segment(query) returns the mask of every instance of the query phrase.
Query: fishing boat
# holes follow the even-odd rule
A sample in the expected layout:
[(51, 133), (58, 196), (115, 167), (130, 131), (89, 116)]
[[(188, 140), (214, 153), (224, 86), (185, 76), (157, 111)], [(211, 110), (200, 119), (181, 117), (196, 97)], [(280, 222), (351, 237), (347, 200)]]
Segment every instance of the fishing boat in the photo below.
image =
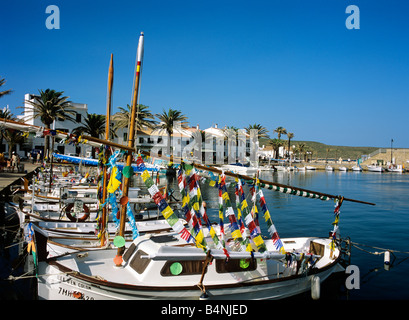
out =
[(123, 262), (120, 267), (113, 267), (113, 250), (102, 250), (73, 253), (49, 259), (44, 263), (39, 262), (39, 276), (38, 287), (38, 294), (40, 299), (96, 300), (101, 299), (158, 299), (162, 300), (201, 299), (277, 299), (289, 297), (310, 290), (314, 283), (323, 281), (336, 272), (344, 271), (341, 262), (341, 252), (337, 249), (330, 251), (331, 239), (313, 238), (294, 238), (282, 239), (287, 255), (277, 252), (272, 240), (266, 241), (268, 251), (263, 253), (239, 252), (229, 252), (228, 262), (225, 251), (214, 249), (206, 253), (201, 249), (183, 245), (183, 240), (174, 235), (146, 236), (136, 238), (123, 256)]
[(260, 171), (274, 171), (274, 170), (273, 166), (265, 165), (263, 166), (259, 166), (256, 168)]
[(362, 167), (360, 165), (356, 165), (352, 167), (352, 171), (356, 172), (360, 172), (363, 171)]
[(404, 172), (404, 169), (402, 165), (389, 165), (386, 169), (386, 171), (391, 172), (401, 173)]
[(225, 165), (221, 166), (221, 168), (226, 171), (230, 171), (237, 174), (248, 175), (252, 175), (257, 173), (258, 169), (255, 167), (250, 166), (246, 166), (240, 163), (237, 163), (233, 164)]
[(373, 172), (384, 172), (384, 168), (380, 166), (376, 165), (367, 165), (367, 167), (368, 171)]
[(275, 165), (274, 167), (275, 171), (280, 172), (286, 172), (287, 170), (285, 166), (283, 165)]

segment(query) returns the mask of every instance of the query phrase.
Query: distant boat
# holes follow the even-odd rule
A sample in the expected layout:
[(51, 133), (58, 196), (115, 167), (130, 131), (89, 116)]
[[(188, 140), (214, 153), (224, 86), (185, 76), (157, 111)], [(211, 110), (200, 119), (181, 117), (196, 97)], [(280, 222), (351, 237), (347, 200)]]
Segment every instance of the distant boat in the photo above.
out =
[(281, 172), (287, 171), (286, 167), (281, 165), (276, 166), (274, 167), (276, 171)]
[(359, 165), (354, 166), (352, 167), (352, 171), (357, 172), (361, 172), (363, 170), (361, 166)]
[(316, 170), (316, 167), (310, 166), (306, 166), (306, 168), (305, 166), (306, 170)]
[(328, 165), (325, 167), (326, 172), (327, 171), (333, 171), (334, 169), (332, 166)]
[(246, 166), (240, 163), (236, 163), (236, 164), (223, 165), (221, 168), (226, 171), (230, 171), (237, 174), (248, 175), (252, 175), (258, 172), (256, 167), (248, 166)]
[(382, 172), (384, 171), (383, 167), (376, 165), (367, 165), (368, 171), (373, 172)]
[(342, 166), (338, 168), (340, 172), (341, 171), (344, 172), (348, 171), (348, 168), (344, 166)]
[(400, 173), (404, 172), (403, 166), (401, 165), (390, 165), (386, 170), (389, 172), (396, 172)]

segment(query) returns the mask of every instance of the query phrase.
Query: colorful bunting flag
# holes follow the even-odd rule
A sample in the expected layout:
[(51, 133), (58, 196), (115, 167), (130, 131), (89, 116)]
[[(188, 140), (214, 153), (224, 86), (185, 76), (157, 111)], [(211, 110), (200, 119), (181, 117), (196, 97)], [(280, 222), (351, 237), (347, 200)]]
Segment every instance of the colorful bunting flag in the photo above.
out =
[(27, 252), (32, 254), (35, 268), (36, 275), (37, 275), (38, 267), (37, 269), (38, 264), (37, 257), (36, 245), (34, 239), (34, 231), (33, 226), (31, 222), (30, 222), (26, 225), (25, 230), (25, 240), (27, 243)]
[(337, 233), (339, 229), (338, 225), (339, 221), (340, 208), (343, 202), (343, 197), (341, 196), (334, 200), (335, 202), (335, 206), (334, 213), (335, 219), (333, 223), (331, 224), (335, 227), (333, 227), (333, 231), (331, 232), (331, 236), (332, 240), (330, 246), (331, 251), (330, 256), (332, 256), (333, 252), (334, 251), (336, 246), (335, 245), (336, 243)]
[(185, 212), (192, 215), (193, 219), (197, 219), (199, 225), (202, 231), (201, 219), (203, 218), (210, 235), (216, 248), (220, 249), (224, 248), (218, 237), (214, 229), (206, 212), (204, 202), (202, 198), (199, 183), (199, 177), (194, 167), (186, 163), (182, 162), (180, 168), (178, 172), (178, 183), (180, 191), (183, 197), (182, 205)]
[(250, 232), (250, 237), (255, 244), (259, 252), (263, 252), (267, 250), (266, 246), (258, 229), (256, 224), (253, 219), (253, 217), (250, 211), (247, 203), (242, 185), (241, 179), (238, 179), (236, 186), (237, 191), (237, 195), (239, 198), (238, 202), (242, 213), (243, 214), (245, 223)]
[(205, 249), (200, 242), (195, 241), (195, 240), (189, 231), (185, 228), (183, 224), (167, 203), (160, 191), (156, 188), (151, 188), (154, 184), (154, 183), (145, 165), (141, 155), (138, 155), (136, 162), (137, 167), (142, 172), (141, 176), (152, 197), (157, 205), (160, 211), (174, 231), (178, 233), (189, 243), (195, 243), (197, 247)]
[(236, 242), (240, 244), (243, 251), (252, 251), (251, 246), (247, 238), (243, 238), (243, 236), (239, 228), (235, 214), (231, 204), (226, 185), (225, 176), (223, 172), (219, 179), (219, 216), (222, 229), (223, 225), (223, 204), (226, 208), (225, 212), (226, 216), (229, 220), (230, 224), (230, 231), (233, 238)]
[(267, 222), (268, 231), (273, 241), (273, 243), (276, 249), (277, 250), (284, 254), (285, 252), (285, 248), (284, 250), (283, 244), (280, 238), (273, 222), (266, 203), (262, 190), (258, 187), (259, 183), (259, 179), (257, 177), (256, 180), (256, 185), (258, 189), (259, 198), (259, 203), (261, 210), (263, 213), (266, 224)]
[(196, 201), (197, 201), (197, 192), (194, 191), (195, 185), (194, 176), (189, 175), (193, 172), (193, 167), (187, 165), (182, 163), (178, 172), (178, 183), (180, 191), (182, 195), (182, 209), (184, 213), (186, 219), (191, 229), (191, 233), (197, 242), (201, 244), (202, 247), (207, 247), (202, 227), (200, 218), (199, 205)]

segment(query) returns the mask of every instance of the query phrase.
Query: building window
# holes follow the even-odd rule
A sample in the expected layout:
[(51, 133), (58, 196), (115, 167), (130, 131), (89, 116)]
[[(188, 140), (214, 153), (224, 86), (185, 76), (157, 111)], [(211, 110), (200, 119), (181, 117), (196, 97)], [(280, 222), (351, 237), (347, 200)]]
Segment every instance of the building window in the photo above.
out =
[(142, 144), (144, 143), (144, 138), (143, 137), (139, 137), (139, 143)]
[(81, 122), (81, 114), (77, 113), (76, 116), (76, 122), (79, 123)]
[(127, 141), (127, 133), (125, 133), (127, 132), (123, 133), (123, 141)]

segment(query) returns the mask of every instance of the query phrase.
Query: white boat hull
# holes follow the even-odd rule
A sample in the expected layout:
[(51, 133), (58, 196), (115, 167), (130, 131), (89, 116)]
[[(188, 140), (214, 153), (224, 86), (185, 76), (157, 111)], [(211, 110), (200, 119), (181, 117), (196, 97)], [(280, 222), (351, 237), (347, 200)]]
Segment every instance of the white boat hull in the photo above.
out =
[(382, 167), (378, 166), (367, 166), (368, 170), (368, 171), (373, 172), (382, 172), (385, 170)]
[[(39, 263), (38, 295), (40, 299), (53, 300), (65, 299), (70, 300), (128, 300), (132, 299), (141, 300), (197, 300), (201, 298), (203, 292), (197, 286), (201, 277), (201, 268), (197, 273), (180, 276), (163, 274), (166, 261), (159, 261), (149, 255), (149, 260), (140, 257), (135, 260), (137, 253), (143, 251), (152, 246), (146, 237), (135, 240), (136, 248), (129, 256), (121, 267), (114, 266), (113, 259), (116, 253), (116, 249), (110, 249), (84, 252), (58, 257)], [(336, 248), (333, 260), (328, 257), (329, 244), (328, 239), (308, 238), (292, 238), (282, 239), (288, 250), (300, 243), (308, 247), (309, 241), (317, 241), (325, 247), (324, 257), (316, 263), (314, 268), (305, 271), (295, 265), (285, 266), (282, 261), (268, 259), (257, 259), (257, 265), (256, 269), (246, 271), (221, 273), (217, 269), (217, 261), (208, 266), (203, 283), (206, 289), (207, 299), (216, 300), (282, 299), (311, 290), (312, 276), (318, 276), (321, 282), (328, 278), (332, 273), (344, 271), (339, 262), (339, 252)], [(183, 248), (170, 245), (164, 245), (169, 250), (197, 252), (195, 247)], [(142, 267), (143, 261), (147, 261), (147, 265), (140, 272), (136, 272), (136, 268)], [(224, 266), (225, 260), (218, 260)], [(176, 258), (170, 261), (180, 261)]]
[[(140, 288), (129, 285), (125, 285), (118, 287), (112, 285), (112, 283), (106, 282), (105, 286), (98, 281), (94, 283), (88, 279), (83, 279), (66, 274), (62, 274), (59, 268), (49, 265), (45, 268), (40, 268), (39, 273), (47, 274), (47, 278), (43, 278), (39, 280), (38, 291), (39, 298), (43, 300), (153, 300), (199, 300), (201, 296), (201, 292), (197, 286), (190, 286), (178, 288), (176, 287), (163, 290), (159, 287), (155, 289), (150, 288)], [(297, 295), (311, 290), (311, 282), (313, 276), (318, 275), (321, 282), (325, 281), (331, 274), (345, 270), (338, 264), (333, 264), (331, 267), (316, 274), (306, 276), (302, 275), (295, 276), (291, 279), (284, 278), (273, 281), (256, 281), (253, 284), (244, 282), (240, 285), (230, 286), (216, 286), (206, 285), (206, 291), (209, 300), (269, 300), (282, 299)], [(115, 266), (112, 266), (112, 272), (115, 272)]]
[(236, 174), (248, 175), (252, 175), (257, 173), (258, 169), (254, 167), (250, 167), (231, 165), (224, 165), (220, 168), (225, 171), (230, 171)]

